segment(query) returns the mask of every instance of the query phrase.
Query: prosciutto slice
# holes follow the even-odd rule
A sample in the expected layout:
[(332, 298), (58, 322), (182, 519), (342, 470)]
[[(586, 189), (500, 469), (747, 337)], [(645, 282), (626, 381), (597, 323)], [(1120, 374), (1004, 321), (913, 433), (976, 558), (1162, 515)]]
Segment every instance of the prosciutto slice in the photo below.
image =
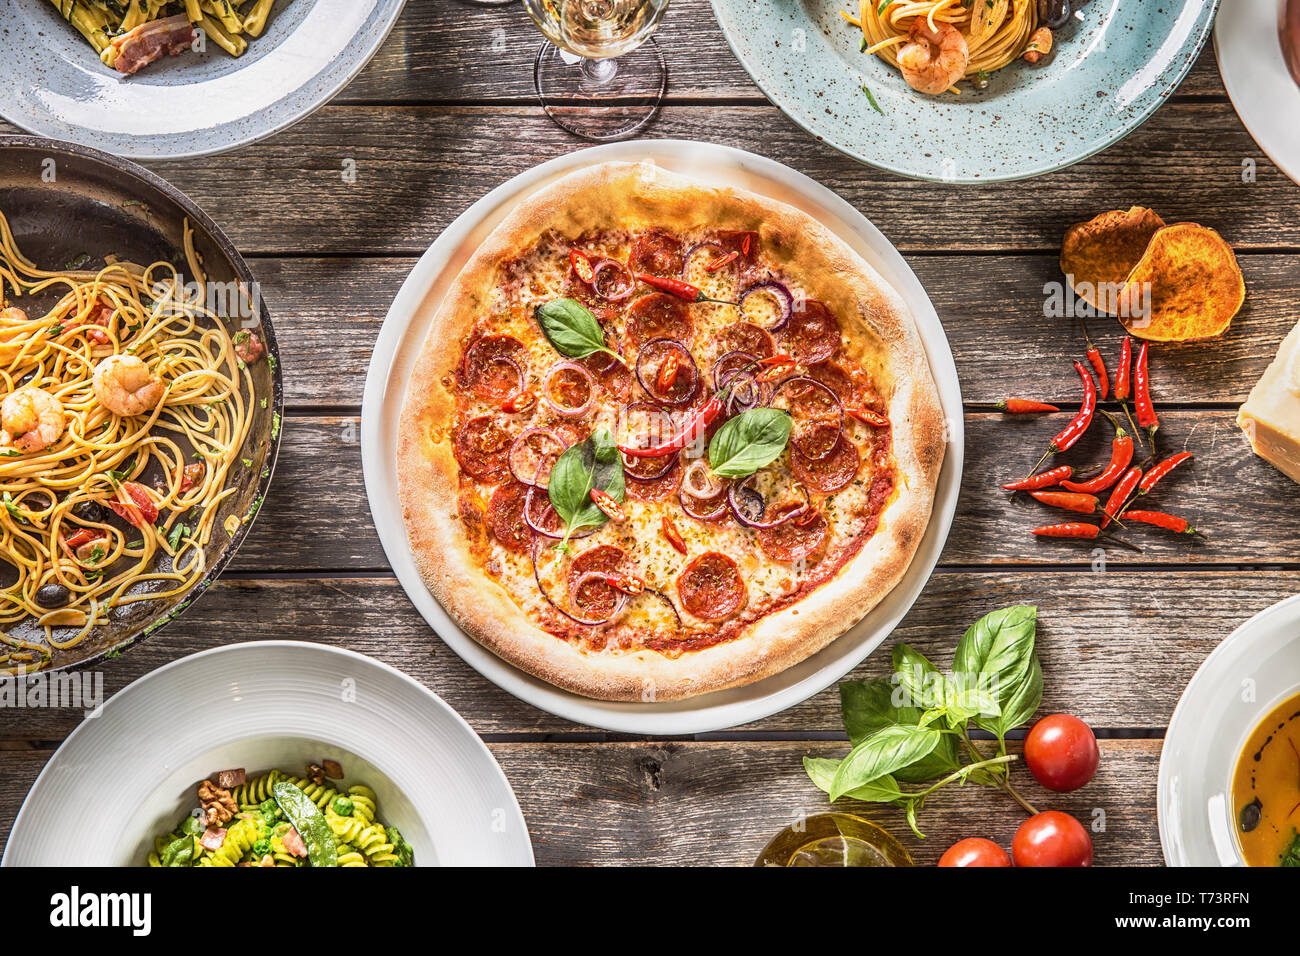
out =
[(111, 41), (118, 51), (114, 66), (121, 73), (130, 75), (165, 55), (175, 55), (189, 49), (194, 41), (195, 31), (186, 14), (179, 14), (174, 16), (146, 22)]

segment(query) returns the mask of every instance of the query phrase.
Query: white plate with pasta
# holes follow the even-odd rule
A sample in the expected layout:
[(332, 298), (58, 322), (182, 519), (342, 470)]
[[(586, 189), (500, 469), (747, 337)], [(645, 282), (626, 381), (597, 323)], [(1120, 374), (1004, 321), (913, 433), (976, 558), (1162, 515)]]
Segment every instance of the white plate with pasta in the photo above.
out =
[[(298, 821), (313, 855), (300, 854), (286, 837), (294, 810), (284, 799), (302, 793), (316, 806), (335, 839), (337, 865), (533, 865), (533, 854), (523, 814), (499, 765), (469, 725), (431, 691), (391, 667), (354, 652), (304, 642), (270, 641), (229, 645), (192, 655), (155, 671), (123, 689), (68, 737), (40, 774), (16, 818), (0, 866), (129, 866), (166, 865), (303, 865), (317, 860), (311, 824)], [(204, 815), (224, 803), (216, 789), (197, 790), (203, 780), (231, 795), (229, 812), (209, 821)], [(244, 771), (244, 779), (221, 780), (221, 771)], [(94, 822), (86, 826), (86, 808), (94, 806)]]
[(333, 97), (366, 63), (386, 38), (406, 0), (118, 0), (0, 0), (0, 36), (5, 37), (5, 72), (25, 79), (0, 89), (0, 116), (25, 130), (86, 145), (134, 159), (173, 159), (218, 153), (264, 138), (294, 123)]

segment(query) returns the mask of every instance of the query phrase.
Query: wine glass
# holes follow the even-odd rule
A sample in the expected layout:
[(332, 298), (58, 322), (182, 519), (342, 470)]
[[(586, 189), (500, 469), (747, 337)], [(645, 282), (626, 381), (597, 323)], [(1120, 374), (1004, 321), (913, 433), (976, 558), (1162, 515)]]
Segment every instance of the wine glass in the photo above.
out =
[(666, 88), (667, 70), (662, 54), (651, 36), (665, 13), (669, 0), (523, 0), (526, 9), (548, 40), (539, 50), (535, 62), (535, 81), (539, 99), (550, 118), (571, 133), (590, 140), (605, 141), (627, 138), (646, 124), (656, 114)]

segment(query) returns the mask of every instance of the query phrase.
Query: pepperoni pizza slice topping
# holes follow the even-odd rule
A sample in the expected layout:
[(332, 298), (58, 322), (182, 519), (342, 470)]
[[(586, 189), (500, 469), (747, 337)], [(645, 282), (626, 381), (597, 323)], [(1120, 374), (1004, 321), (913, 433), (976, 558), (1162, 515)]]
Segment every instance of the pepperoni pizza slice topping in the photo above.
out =
[(760, 549), (773, 560), (787, 562), (816, 560), (824, 552), (829, 532), (828, 524), (821, 512), (814, 509), (804, 510), (803, 502), (793, 502), (775, 507), (772, 512), (778, 517), (797, 511), (804, 511), (793, 520), (762, 529), (756, 534), (756, 541)]
[(790, 461), (792, 470), (796, 478), (810, 490), (822, 493), (836, 492), (848, 486), (857, 476), (861, 462), (860, 454), (856, 445), (846, 437), (842, 437), (827, 456), (814, 460), (807, 457), (796, 448), (791, 450)]
[(514, 437), (505, 418), (495, 415), (483, 415), (466, 422), (456, 429), (453, 447), (455, 456), (462, 469), (472, 477), (488, 484), (497, 484), (510, 477), (509, 453)]
[(840, 344), (841, 330), (838, 322), (825, 305), (814, 299), (801, 299), (795, 302), (789, 321), (781, 332), (782, 347), (800, 364), (811, 365), (825, 361), (835, 354)]
[(494, 538), (510, 552), (526, 553), (532, 541), (533, 533), (526, 521), (524, 513), (529, 487), (515, 480), (498, 487), (493, 493), (488, 506), (488, 523)]
[(656, 339), (668, 339), (688, 345), (693, 337), (693, 326), (688, 304), (675, 297), (663, 292), (651, 292), (634, 299), (629, 305), (625, 316), (627, 345), (636, 353), (647, 343)]
[(700, 555), (691, 561), (678, 576), (677, 588), (682, 607), (693, 616), (705, 621), (721, 621), (738, 612), (748, 601), (747, 589), (735, 559), (716, 551), (711, 551)]
[(512, 336), (491, 334), (480, 337), (468, 347), (461, 365), (461, 384), (486, 401), (498, 403), (510, 398), (525, 389), (528, 368), (527, 351), (522, 342)]

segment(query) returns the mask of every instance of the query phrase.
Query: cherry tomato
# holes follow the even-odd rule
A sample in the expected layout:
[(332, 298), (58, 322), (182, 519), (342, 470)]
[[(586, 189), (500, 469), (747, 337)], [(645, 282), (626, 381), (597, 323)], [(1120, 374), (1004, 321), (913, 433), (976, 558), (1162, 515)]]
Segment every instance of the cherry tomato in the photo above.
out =
[(1099, 750), (1094, 734), (1085, 722), (1068, 714), (1056, 714), (1041, 719), (1032, 727), (1025, 740), (1024, 759), (1033, 776), (1044, 787), (1055, 792), (1067, 792), (1076, 790), (1090, 781), (1096, 772), (1099, 761)]
[(1076, 818), (1061, 811), (1046, 811), (1033, 816), (1022, 824), (1014, 836), (1012, 850), (1015, 867), (1086, 867), (1091, 865), (1093, 854), (1092, 842), (1086, 830)]
[(966, 838), (956, 843), (945, 852), (938, 863), (939, 867), (1012, 867), (1011, 859), (1001, 847), (992, 841), (984, 838)]

